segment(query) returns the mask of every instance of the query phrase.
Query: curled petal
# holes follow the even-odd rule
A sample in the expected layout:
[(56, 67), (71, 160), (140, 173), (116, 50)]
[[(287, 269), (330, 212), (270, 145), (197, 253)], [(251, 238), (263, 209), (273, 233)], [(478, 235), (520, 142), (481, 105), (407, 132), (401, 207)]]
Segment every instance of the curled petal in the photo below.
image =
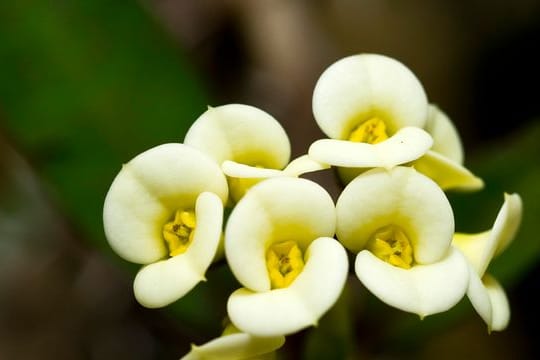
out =
[(452, 244), (460, 249), (465, 255), (468, 261), (470, 270), (470, 282), (467, 294), (473, 306), (487, 324), (489, 330), (501, 331), (506, 328), (510, 318), (510, 310), (507, 298), (503, 288), (495, 279), (485, 272), (493, 256), (503, 251), (514, 238), (521, 221), (522, 207), (521, 198), (516, 194), (505, 194), (505, 201), (498, 214), (492, 229), (479, 234), (455, 234)]
[(291, 161), (283, 171), (289, 176), (297, 177), (303, 174), (316, 171), (323, 170), (330, 168), (329, 164), (319, 162), (311, 158), (307, 155), (303, 155)]
[(416, 265), (409, 269), (402, 269), (381, 260), (367, 250), (361, 251), (357, 256), (355, 264), (355, 270), (358, 277), (367, 289), (381, 300), (389, 305), (408, 312), (416, 313), (422, 317), (445, 311), (451, 308), (462, 298), (466, 291), (469, 279), (468, 266), (466, 261), (459, 251), (451, 248), (447, 255), (440, 261), (427, 265)]
[(291, 177), (297, 177), (305, 173), (327, 169), (331, 166), (323, 164), (312, 159), (308, 155), (303, 155), (293, 160), (282, 170), (270, 169), (247, 165), (228, 160), (222, 163), (222, 170), (227, 176), (239, 178), (257, 178), (262, 179), (266, 178), (290, 176)]
[(505, 194), (505, 199), (504, 203), (499, 211), (492, 229), (481, 233), (473, 234), (469, 234), (455, 233), (452, 244), (461, 250), (471, 264), (476, 270), (479, 276), (482, 277), (494, 255), (498, 254), (504, 250), (511, 242), (514, 238), (520, 225), (522, 212), (522, 202), (519, 194)]
[(482, 280), (486, 288), (491, 302), (492, 308), (493, 318), (492, 316), (491, 330), (497, 331), (501, 331), (505, 329), (509, 323), (510, 317), (510, 309), (507, 297), (504, 290), (497, 280), (488, 274), (485, 274)]
[(267, 178), (283, 176), (283, 171), (274, 169), (260, 168), (261, 167), (251, 166), (239, 163), (232, 161), (228, 160), (223, 162), (222, 167), (223, 172), (228, 176), (232, 177), (241, 178), (258, 178), (262, 179)]
[(194, 231), (193, 241), (184, 253), (143, 267), (138, 273), (134, 281), (134, 289), (135, 297), (141, 305), (150, 308), (163, 307), (175, 301), (183, 296), (193, 288), (199, 282), (205, 280), (204, 274), (214, 258), (220, 240), (223, 216), (223, 205), (221, 199), (214, 194), (206, 192), (201, 194), (197, 199), (195, 211), (197, 222), (197, 226)]
[(484, 186), (482, 179), (478, 178), (462, 165), (434, 151), (430, 150), (421, 157), (413, 162), (414, 168), (420, 172), (434, 180), (443, 190), (455, 190), (472, 191), (482, 189)]
[(463, 147), (459, 135), (455, 126), (445, 113), (440, 110), (437, 106), (430, 104), (429, 108), (427, 121), (424, 129), (433, 137), (434, 142), (431, 150), (436, 152), (457, 163), (462, 165), (464, 156)]
[(135, 263), (148, 264), (163, 258), (167, 253), (162, 236), (162, 226), (177, 209), (194, 207), (197, 198), (201, 192), (208, 191), (215, 193), (225, 202), (228, 196), (227, 182), (220, 168), (209, 157), (193, 148), (180, 144), (165, 144), (153, 148), (139, 155), (123, 166), (110, 188), (104, 203), (103, 218), (106, 237), (113, 250), (124, 259)]
[(522, 209), (523, 207), (521, 197), (517, 194), (509, 194), (505, 193), (504, 196), (505, 202), (496, 219), (493, 229), (499, 233), (495, 255), (496, 256), (503, 252), (511, 243), (514, 239), (521, 223), (522, 215)]
[(318, 237), (333, 237), (335, 230), (335, 209), (332, 199), (324, 189), (317, 184), (306, 179), (282, 177), (267, 180), (254, 186), (235, 207), (229, 218), (225, 233), (225, 250), (227, 259), (233, 273), (243, 286), (255, 291), (270, 291), (270, 281), (266, 265), (266, 251), (271, 243), (290, 240), (296, 241), (304, 252), (311, 242)]
[(400, 128), (407, 126), (423, 127), (426, 121), (428, 105), (426, 96), (423, 87), (413, 73), (401, 63), (386, 56), (371, 54), (362, 54), (343, 58), (326, 69), (317, 82), (313, 96), (313, 111), (315, 119), (324, 133), (331, 138), (338, 139), (346, 139), (353, 128), (363, 121), (373, 117), (380, 117), (386, 124), (392, 134)]
[(288, 163), (290, 156), (290, 145), (287, 135), (281, 125), (272, 116), (261, 110), (251, 106), (239, 104), (230, 104), (222, 106), (210, 108), (196, 120), (189, 130), (185, 137), (184, 143), (194, 147), (210, 155), (218, 164), (222, 164), (225, 160), (231, 160), (240, 163), (268, 168), (281, 169)]
[(417, 263), (426, 264), (440, 260), (446, 253), (450, 244), (454, 230), (454, 222), (453, 213), (447, 198), (439, 187), (430, 179), (408, 167), (397, 167), (388, 172), (382, 169), (374, 169), (364, 173), (349, 183), (340, 196), (336, 204), (337, 222), (337, 237), (347, 248), (354, 252), (361, 251), (376, 231), (388, 225), (395, 225), (400, 227), (411, 242), (413, 248), (414, 258)]
[(480, 316), (488, 326), (488, 330), (490, 331), (492, 326), (493, 315), (493, 311), (490, 297), (488, 292), (480, 277), (478, 275), (475, 269), (469, 264), (469, 285), (467, 291), (467, 295), (473, 307)]
[(471, 273), (470, 282), (467, 295), (474, 308), (488, 326), (488, 331), (503, 331), (507, 326), (510, 319), (510, 307), (504, 290), (494, 277), (486, 273), (481, 280), (474, 270)]
[(413, 127), (406, 127), (401, 129), (395, 134), (386, 140), (376, 144), (361, 143), (343, 140), (324, 139), (315, 141), (309, 148), (309, 156), (320, 162), (337, 166), (350, 167), (380, 167), (391, 168), (397, 165), (406, 163), (417, 159), (426, 153), (432, 144), (432, 139), (430, 135), (422, 129)]
[(322, 237), (312, 242), (307, 251), (305, 267), (292, 284), (285, 288), (261, 292), (254, 292), (245, 288), (237, 290), (230, 297), (227, 305), (229, 317), (234, 325), (245, 332), (259, 336), (271, 336), (291, 334), (311, 325), (316, 325), (318, 320), (335, 302), (341, 293), (345, 283), (348, 269), (348, 262), (345, 250), (335, 239)]
[(221, 336), (200, 346), (193, 345), (191, 350), (188, 354), (181, 358), (181, 360), (245, 360), (260, 356), (274, 351), (282, 347), (285, 341), (285, 337), (281, 336), (273, 337), (258, 337), (244, 333), (237, 333), (229, 335)]

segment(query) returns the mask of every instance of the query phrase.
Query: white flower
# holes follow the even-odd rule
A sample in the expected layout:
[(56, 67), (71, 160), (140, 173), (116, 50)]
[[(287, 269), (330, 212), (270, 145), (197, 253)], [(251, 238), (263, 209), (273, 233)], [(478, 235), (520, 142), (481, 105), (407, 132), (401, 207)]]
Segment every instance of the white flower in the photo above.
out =
[(225, 248), (227, 260), (234, 275), (244, 287), (234, 292), (228, 300), (228, 313), (232, 323), (243, 332), (259, 336), (273, 336), (290, 334), (317, 323), (318, 319), (335, 303), (345, 284), (348, 262), (344, 248), (333, 238), (335, 227), (335, 209), (332, 200), (326, 191), (318, 185), (305, 179), (283, 177), (266, 180), (254, 186), (237, 205), (231, 214), (225, 231)]
[(309, 150), (309, 155), (315, 160), (337, 166), (342, 180), (348, 183), (367, 168), (382, 167), (389, 169), (396, 165), (407, 163), (434, 180), (445, 190), (451, 189), (474, 190), (483, 188), (483, 182), (463, 166), (463, 151), (457, 131), (447, 116), (436, 107), (428, 104), (423, 88), (413, 73), (402, 64), (385, 56), (370, 54), (364, 54), (344, 58), (332, 65), (323, 73), (316, 86), (313, 97), (313, 110), (315, 118), (321, 128), (331, 139), (320, 140), (313, 143)]
[(468, 268), (464, 257), (450, 246), (454, 229), (454, 221), (451, 207), (443, 192), (433, 181), (409, 167), (396, 167), (389, 171), (382, 169), (373, 169), (359, 176), (346, 187), (337, 202), (337, 237), (349, 250), (358, 253), (355, 264), (355, 270), (359, 279), (373, 294), (386, 303), (402, 310), (419, 314), (422, 317), (447, 310), (458, 302), (464, 295), (468, 282)]
[[(211, 157), (221, 166), (226, 160), (228, 164), (235, 164), (265, 169), (281, 170), (288, 164), (290, 157), (290, 144), (286, 133), (277, 120), (262, 110), (251, 106), (239, 104), (230, 104), (222, 106), (210, 108), (196, 120), (189, 130), (185, 137), (184, 143), (203, 151)], [(242, 197), (247, 189), (256, 183), (258, 179), (252, 180), (238, 179), (228, 174), (231, 198), (236, 202)]]
[(505, 329), (510, 319), (510, 309), (504, 290), (495, 278), (485, 272), (492, 258), (504, 251), (513, 240), (521, 222), (522, 202), (518, 194), (505, 195), (505, 201), (498, 214), (492, 229), (476, 234), (469, 234), (455, 233), (452, 244), (461, 250), (469, 262), (470, 280), (467, 294), (473, 306), (486, 323), (489, 331), (493, 330), (498, 331)]
[(134, 283), (134, 290), (137, 300), (146, 307), (159, 307), (164, 306), (176, 300), (192, 289), (199, 281), (204, 280), (204, 275), (215, 254), (221, 234), (223, 211), (223, 203), (228, 195), (226, 180), (218, 165), (204, 154), (193, 148), (180, 144), (165, 144), (153, 148), (139, 155), (123, 166), (121, 170), (114, 180), (105, 199), (103, 219), (106, 236), (110, 245), (117, 254), (129, 261), (145, 265), (136, 276)]
[(183, 360), (240, 360), (270, 358), (271, 355), (285, 343), (285, 336), (265, 337), (258, 337), (248, 334), (239, 332), (234, 326), (229, 325), (221, 336), (206, 343), (200, 346), (193, 345), (190, 352), (180, 359)]
[(313, 112), (318, 125), (330, 139), (319, 140), (313, 143), (309, 150), (309, 156), (320, 162), (343, 167), (383, 167), (388, 168), (415, 160), (424, 154), (431, 146), (433, 141), (430, 135), (422, 129), (425, 125), (428, 111), (428, 103), (423, 87), (411, 71), (401, 63), (385, 56), (372, 54), (363, 54), (344, 58), (331, 65), (321, 76), (316, 85), (313, 96)]
[(443, 112), (434, 105), (430, 105), (429, 112), (425, 129), (432, 137), (434, 142), (432, 147), (425, 155), (414, 161), (411, 165), (420, 172), (434, 180), (444, 190), (477, 190), (483, 187), (483, 181), (463, 166), (463, 150), (458, 133), (451, 121)]

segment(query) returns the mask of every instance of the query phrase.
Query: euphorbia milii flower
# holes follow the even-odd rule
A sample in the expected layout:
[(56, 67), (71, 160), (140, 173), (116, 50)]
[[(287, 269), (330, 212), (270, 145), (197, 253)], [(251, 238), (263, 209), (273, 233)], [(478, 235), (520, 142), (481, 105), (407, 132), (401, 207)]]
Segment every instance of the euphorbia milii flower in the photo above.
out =
[(415, 160), (425, 154), (432, 144), (431, 136), (421, 128), (425, 126), (428, 110), (428, 103), (423, 87), (411, 71), (401, 63), (386, 56), (371, 54), (361, 54), (344, 58), (331, 65), (321, 76), (316, 85), (313, 96), (313, 111), (315, 119), (320, 128), (330, 139), (319, 140), (313, 143), (309, 150), (309, 156), (320, 162), (343, 167), (383, 167), (388, 168)]
[(145, 265), (136, 276), (134, 283), (134, 290), (137, 300), (143, 305), (151, 308), (164, 306), (182, 297), (199, 282), (204, 279), (204, 275), (214, 256), (222, 233), (223, 203), (228, 196), (226, 179), (218, 165), (206, 155), (195, 149), (181, 144), (164, 144), (142, 153), (124, 165), (114, 180), (105, 199), (103, 218), (106, 235), (110, 245), (116, 253), (128, 261)]
[(430, 179), (409, 167), (396, 167), (391, 170), (375, 169), (365, 172), (349, 183), (340, 196), (336, 205), (337, 217), (337, 237), (347, 248), (357, 254), (355, 265), (356, 274), (369, 291), (388, 304), (405, 311), (416, 313), (422, 317), (447, 310), (456, 304), (464, 295), (468, 282), (468, 269), (466, 261), (460, 252), (450, 246), (454, 229), (454, 220), (451, 207), (442, 190)]
[[(255, 107), (241, 104), (229, 104), (217, 107), (211, 107), (196, 120), (190, 128), (184, 139), (185, 144), (194, 147), (207, 154), (217, 162), (220, 166), (225, 162), (264, 169), (282, 170), (289, 163), (290, 155), (290, 143), (286, 133), (277, 120), (267, 113)], [(243, 196), (246, 190), (257, 182), (257, 180), (247, 180), (226, 174), (228, 178), (231, 198), (235, 203)]]
[(335, 230), (335, 208), (332, 200), (326, 191), (317, 184), (305, 179), (283, 177), (269, 179), (254, 186), (235, 207), (229, 219), (225, 234), (225, 249), (228, 262), (234, 275), (244, 287), (236, 291), (230, 296), (227, 307), (230, 320), (241, 331), (259, 336), (273, 336), (290, 334), (317, 323), (318, 319), (335, 303), (344, 286), (348, 267), (346, 252), (341, 244), (332, 238)]

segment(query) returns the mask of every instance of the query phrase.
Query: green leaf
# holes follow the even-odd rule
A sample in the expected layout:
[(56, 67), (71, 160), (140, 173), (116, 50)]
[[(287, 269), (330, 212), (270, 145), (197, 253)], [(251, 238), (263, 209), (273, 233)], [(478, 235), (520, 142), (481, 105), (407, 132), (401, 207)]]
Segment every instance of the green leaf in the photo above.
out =
[(4, 124), (11, 136), (36, 167), (68, 216), (90, 241), (101, 248), (108, 249), (103, 234), (101, 217), (103, 200), (110, 184), (123, 163), (150, 147), (167, 142), (180, 142), (188, 127), (206, 108), (204, 92), (180, 51), (137, 2), (120, 1), (112, 2), (103, 0), (48, 2), (33, 0), (23, 0), (0, 3), (0, 103)]

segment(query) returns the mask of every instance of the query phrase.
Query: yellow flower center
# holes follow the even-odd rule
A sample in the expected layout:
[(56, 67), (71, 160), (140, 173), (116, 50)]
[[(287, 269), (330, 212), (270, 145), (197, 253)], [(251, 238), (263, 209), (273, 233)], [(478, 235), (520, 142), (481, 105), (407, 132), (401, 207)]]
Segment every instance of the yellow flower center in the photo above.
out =
[(169, 250), (169, 255), (172, 257), (184, 253), (187, 249), (193, 240), (195, 227), (196, 227), (196, 219), (194, 211), (188, 210), (177, 210), (172, 221), (168, 222), (163, 226), (162, 233)]
[(271, 287), (274, 289), (284, 288), (289, 286), (301, 272), (304, 266), (303, 254), (295, 241), (282, 241), (284, 242), (275, 243), (270, 246), (266, 254), (266, 262), (271, 282)]
[(377, 230), (369, 241), (366, 248), (379, 258), (395, 266), (406, 269), (412, 268), (413, 260), (413, 250), (409, 240), (401, 228), (394, 225), (389, 225)]
[(374, 117), (366, 121), (365, 121), (352, 130), (349, 136), (349, 141), (367, 143), (372, 144), (376, 144), (385, 140), (389, 137), (386, 130), (386, 124), (380, 118)]
[(251, 187), (258, 183), (262, 179), (256, 178), (246, 178), (228, 177), (229, 192), (230, 196), (234, 203), (237, 203), (245, 194)]

